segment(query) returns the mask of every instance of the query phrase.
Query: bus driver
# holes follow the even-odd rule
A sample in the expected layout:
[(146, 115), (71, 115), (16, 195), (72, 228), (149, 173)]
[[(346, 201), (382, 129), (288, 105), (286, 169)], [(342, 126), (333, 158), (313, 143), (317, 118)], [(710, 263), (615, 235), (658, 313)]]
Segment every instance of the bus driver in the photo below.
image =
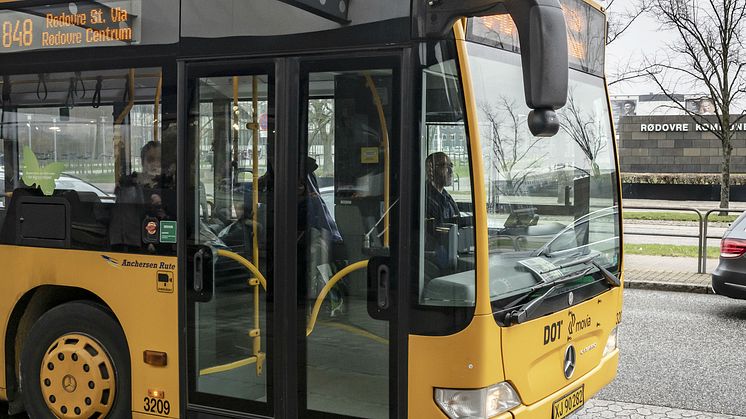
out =
[(426, 218), (433, 220), (434, 226), (439, 226), (450, 220), (459, 217), (460, 212), (455, 201), (445, 188), (452, 185), (453, 181), (453, 164), (448, 155), (442, 152), (436, 152), (429, 155), (426, 159), (427, 188), (426, 195), (427, 199), (426, 210)]

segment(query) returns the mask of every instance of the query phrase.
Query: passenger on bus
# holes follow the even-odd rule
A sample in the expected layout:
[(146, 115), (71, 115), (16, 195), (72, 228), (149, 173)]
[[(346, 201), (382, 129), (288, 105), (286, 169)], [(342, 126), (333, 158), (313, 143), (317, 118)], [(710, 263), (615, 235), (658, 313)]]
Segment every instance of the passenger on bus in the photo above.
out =
[(116, 203), (113, 208), (110, 229), (110, 242), (114, 250), (129, 251), (146, 248), (150, 253), (156, 252), (154, 245), (158, 243), (159, 221), (170, 218), (168, 211), (169, 206), (164, 200), (164, 190), (173, 189), (173, 180), (170, 173), (163, 174), (161, 167), (161, 145), (155, 141), (150, 141), (142, 147), (141, 152), (142, 172), (134, 172), (120, 179), (115, 189)]
[(306, 157), (306, 173), (303, 179), (299, 180), (299, 197), (301, 201), (299, 209), (303, 222), (307, 223), (307, 227), (303, 229), (312, 228), (325, 232), (329, 235), (329, 239), (335, 243), (339, 243), (343, 241), (337, 224), (328, 207), (324, 201), (323, 201), (315, 172), (319, 167), (314, 158)]
[[(299, 232), (298, 245), (303, 250), (306, 273), (308, 280), (308, 291), (307, 295), (310, 301), (314, 301), (323, 288), (335, 273), (345, 265), (346, 250), (343, 244), (343, 239), (335, 219), (322, 197), (315, 172), (319, 167), (315, 159), (306, 156), (305, 173), (300, 174), (298, 185)], [(330, 317), (336, 317), (344, 314), (347, 310), (346, 296), (349, 292), (347, 283), (344, 279), (332, 289), (327, 297), (330, 303), (326, 314)]]

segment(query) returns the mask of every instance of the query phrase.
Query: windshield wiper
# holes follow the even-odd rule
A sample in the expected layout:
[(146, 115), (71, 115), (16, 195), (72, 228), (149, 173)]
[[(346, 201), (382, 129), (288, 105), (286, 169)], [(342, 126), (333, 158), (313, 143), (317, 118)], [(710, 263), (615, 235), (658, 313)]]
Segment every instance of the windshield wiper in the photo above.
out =
[[(505, 311), (504, 322), (509, 325), (518, 324), (523, 323), (533, 315), (534, 311), (562, 285), (583, 277), (590, 273), (596, 269), (600, 272), (605, 282), (613, 287), (618, 287), (622, 284), (618, 277), (593, 260), (600, 255), (593, 255), (565, 263), (554, 268), (540, 273), (543, 274), (583, 264), (592, 265), (580, 271), (576, 271), (551, 281), (537, 284), (530, 288), (527, 293), (508, 304), (503, 311)], [(529, 298), (533, 293), (546, 288), (550, 288), (541, 295), (519, 309), (509, 310)]]
[[(581, 271), (577, 271), (549, 282), (541, 283), (531, 287), (527, 293), (507, 305), (505, 310), (507, 312), (504, 317), (504, 322), (509, 325), (518, 324), (525, 322), (541, 304), (545, 300), (554, 293), (557, 288), (566, 283), (576, 280), (585, 276), (592, 271), (595, 267), (589, 267)], [(514, 310), (509, 310), (513, 307), (517, 305), (526, 299), (535, 292), (548, 287), (550, 289), (524, 306), (520, 309)]]
[(604, 267), (594, 261), (591, 261), (591, 264), (599, 270), (607, 283), (613, 287), (620, 287), (621, 283), (620, 279), (615, 275)]
[(594, 260), (601, 254), (596, 254), (568, 262), (546, 271), (541, 272), (542, 275), (548, 273), (583, 264), (590, 264), (599, 270), (607, 283), (613, 287), (617, 287), (621, 286), (621, 282), (619, 278), (597, 262)]

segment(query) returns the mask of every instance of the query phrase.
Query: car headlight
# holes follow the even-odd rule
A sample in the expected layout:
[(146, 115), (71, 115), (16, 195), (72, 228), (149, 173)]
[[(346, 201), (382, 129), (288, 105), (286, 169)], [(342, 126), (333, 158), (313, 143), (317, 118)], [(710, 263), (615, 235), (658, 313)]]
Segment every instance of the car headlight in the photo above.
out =
[(471, 390), (449, 389), (435, 389), (435, 401), (448, 417), (452, 419), (465, 418), (479, 418), (486, 419), (495, 416), (513, 408), (521, 404), (520, 398), (514, 388), (508, 382), (502, 382), (486, 388)]
[(618, 326), (616, 326), (611, 332), (608, 338), (604, 349), (603, 356), (606, 356), (614, 350), (618, 348)]

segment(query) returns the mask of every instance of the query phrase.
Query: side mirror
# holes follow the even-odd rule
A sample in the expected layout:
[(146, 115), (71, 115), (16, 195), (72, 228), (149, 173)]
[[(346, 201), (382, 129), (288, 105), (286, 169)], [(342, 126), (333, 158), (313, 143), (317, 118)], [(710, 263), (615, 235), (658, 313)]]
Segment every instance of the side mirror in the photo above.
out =
[(413, 0), (413, 16), (412, 20), (413, 36), (418, 39), (444, 39), (458, 19), (466, 17), (486, 16), (502, 13), (507, 10), (516, 25), (520, 41), (526, 103), (533, 110), (529, 115), (528, 122), (531, 133), (536, 136), (548, 137), (557, 134), (560, 126), (555, 110), (564, 106), (567, 100), (569, 67), (566, 24), (563, 11), (558, 0)]
[(536, 136), (549, 137), (558, 133), (560, 125), (555, 110), (564, 106), (567, 100), (569, 68), (567, 37), (567, 31), (564, 14), (558, 0), (506, 0), (505, 5), (516, 25), (520, 41), (525, 97), (528, 107), (534, 109), (529, 115), (528, 122), (531, 133)]
[(391, 257), (377, 256), (369, 260), (367, 271), (367, 305), (368, 313), (373, 319), (380, 320), (392, 320), (394, 311), (394, 294), (392, 291), (392, 287)]

